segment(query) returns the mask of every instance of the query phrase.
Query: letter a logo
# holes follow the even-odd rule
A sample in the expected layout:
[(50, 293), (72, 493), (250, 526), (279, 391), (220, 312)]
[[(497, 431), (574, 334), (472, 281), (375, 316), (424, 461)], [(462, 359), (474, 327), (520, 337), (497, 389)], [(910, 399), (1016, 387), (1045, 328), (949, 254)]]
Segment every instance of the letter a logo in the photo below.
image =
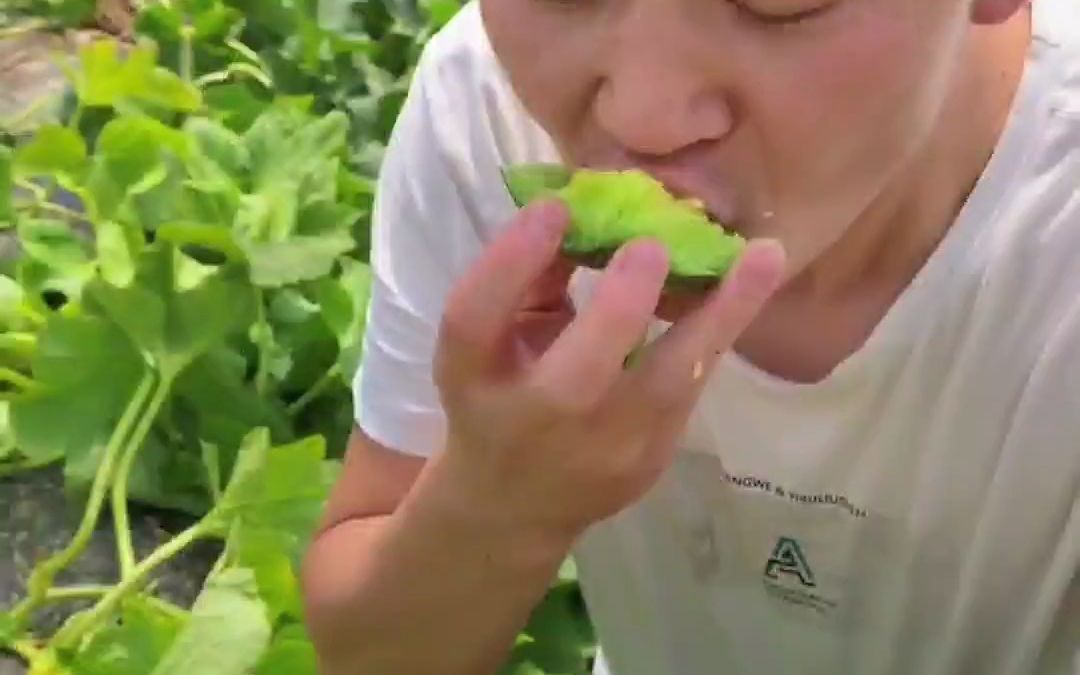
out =
[(815, 588), (816, 584), (813, 573), (800, 546), (796, 540), (786, 537), (780, 537), (771, 555), (766, 564), (764, 572), (768, 578), (778, 580), (780, 574), (795, 575), (803, 586)]

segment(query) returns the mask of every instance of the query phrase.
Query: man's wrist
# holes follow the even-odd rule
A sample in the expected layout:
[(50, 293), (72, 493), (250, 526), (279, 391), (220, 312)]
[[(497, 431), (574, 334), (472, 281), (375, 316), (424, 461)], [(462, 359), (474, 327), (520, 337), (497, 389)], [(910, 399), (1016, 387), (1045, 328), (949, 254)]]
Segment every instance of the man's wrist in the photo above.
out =
[(491, 560), (506, 567), (513, 573), (554, 573), (569, 553), (579, 532), (571, 528), (528, 522), (514, 516), (510, 500), (501, 503), (497, 496), (486, 491), (475, 489), (470, 483), (471, 478), (454, 456), (444, 453), (429, 460), (399, 512), (402, 518), (427, 525), (457, 541), (467, 541), (481, 547)]

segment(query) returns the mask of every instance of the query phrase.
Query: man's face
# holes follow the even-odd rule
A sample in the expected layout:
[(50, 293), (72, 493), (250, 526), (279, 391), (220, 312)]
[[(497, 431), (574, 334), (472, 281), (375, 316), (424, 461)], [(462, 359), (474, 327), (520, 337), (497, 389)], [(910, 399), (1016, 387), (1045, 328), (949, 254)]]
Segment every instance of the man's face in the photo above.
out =
[(524, 104), (555, 140), (571, 165), (644, 168), (675, 190), (703, 198), (716, 216), (747, 236), (777, 236), (786, 244), (795, 273), (823, 252), (896, 180), (900, 170), (928, 141), (948, 97), (971, 25), (971, 0), (483, 0), (481, 5), (492, 43)]

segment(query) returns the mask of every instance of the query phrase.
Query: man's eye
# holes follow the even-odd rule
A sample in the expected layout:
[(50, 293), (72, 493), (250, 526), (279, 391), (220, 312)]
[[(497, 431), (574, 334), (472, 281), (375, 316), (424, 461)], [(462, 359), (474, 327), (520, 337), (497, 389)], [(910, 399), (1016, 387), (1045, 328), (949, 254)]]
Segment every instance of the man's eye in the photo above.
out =
[(831, 8), (831, 4), (823, 5), (805, 9), (780, 13), (765, 12), (755, 9), (741, 0), (731, 0), (737, 11), (744, 17), (761, 24), (772, 26), (777, 26), (797, 24), (819, 16)]

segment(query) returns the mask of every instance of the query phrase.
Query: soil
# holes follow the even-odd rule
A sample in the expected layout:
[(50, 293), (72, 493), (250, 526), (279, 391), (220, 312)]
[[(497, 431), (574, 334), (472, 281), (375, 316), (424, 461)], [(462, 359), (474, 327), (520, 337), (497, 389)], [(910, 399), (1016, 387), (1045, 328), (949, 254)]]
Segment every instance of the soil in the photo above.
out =
[[(0, 479), (0, 512), (7, 514), (0, 528), (0, 606), (9, 607), (25, 592), (25, 582), (35, 562), (63, 548), (71, 538), (82, 514), (82, 505), (65, 495), (60, 468), (48, 468)], [(167, 564), (155, 578), (155, 587), (160, 596), (182, 606), (190, 606), (222, 548), (215, 542), (204, 542), (196, 545)], [(115, 584), (117, 572), (117, 559), (110, 512), (103, 512), (88, 550), (57, 579), (57, 584)], [(132, 505), (130, 517), (136, 554), (140, 559), (192, 523), (190, 518), (171, 512), (164, 512)], [(67, 603), (46, 609), (39, 614), (34, 626), (39, 633), (50, 634), (71, 612), (87, 607), (80, 603)], [(7, 675), (14, 662), (0, 657), (0, 675)]]

